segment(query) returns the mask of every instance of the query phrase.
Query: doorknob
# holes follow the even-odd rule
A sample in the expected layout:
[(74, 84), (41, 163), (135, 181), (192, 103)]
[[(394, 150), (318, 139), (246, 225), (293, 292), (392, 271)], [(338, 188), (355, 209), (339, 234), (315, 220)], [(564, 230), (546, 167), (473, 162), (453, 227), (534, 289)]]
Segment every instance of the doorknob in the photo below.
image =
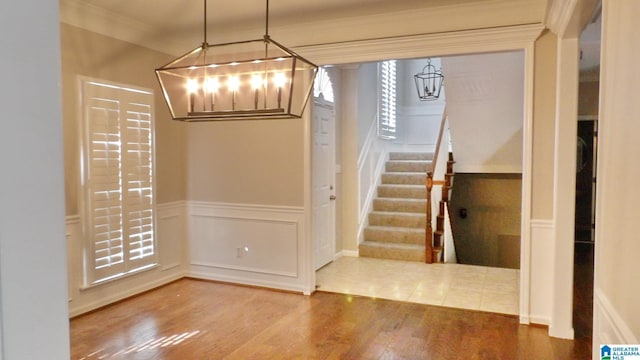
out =
[(332, 195), (328, 198), (331, 200), (335, 200), (338, 198), (334, 195)]

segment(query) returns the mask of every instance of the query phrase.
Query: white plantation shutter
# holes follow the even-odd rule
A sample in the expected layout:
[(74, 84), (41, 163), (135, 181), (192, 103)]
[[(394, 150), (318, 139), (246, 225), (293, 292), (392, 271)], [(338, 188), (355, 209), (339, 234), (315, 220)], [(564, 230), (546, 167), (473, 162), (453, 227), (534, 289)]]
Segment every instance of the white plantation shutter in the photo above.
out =
[(83, 178), (85, 191), (83, 220), (87, 242), (86, 281), (87, 285), (113, 278), (146, 268), (156, 263), (156, 257), (154, 229), (153, 153), (152, 92), (90, 81), (82, 81), (84, 118)]
[(388, 60), (380, 63), (380, 82), (378, 134), (381, 138), (396, 139), (396, 60)]

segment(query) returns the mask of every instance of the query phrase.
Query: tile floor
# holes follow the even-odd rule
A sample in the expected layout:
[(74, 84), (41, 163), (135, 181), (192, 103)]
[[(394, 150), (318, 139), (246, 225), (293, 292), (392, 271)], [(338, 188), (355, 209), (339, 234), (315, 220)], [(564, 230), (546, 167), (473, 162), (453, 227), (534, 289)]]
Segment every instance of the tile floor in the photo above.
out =
[(517, 315), (519, 306), (519, 270), (486, 267), (457, 264), (427, 264), (414, 262), (356, 257), (341, 257), (317, 271), (316, 276), (317, 290), (322, 291), (342, 293), (457, 308)]

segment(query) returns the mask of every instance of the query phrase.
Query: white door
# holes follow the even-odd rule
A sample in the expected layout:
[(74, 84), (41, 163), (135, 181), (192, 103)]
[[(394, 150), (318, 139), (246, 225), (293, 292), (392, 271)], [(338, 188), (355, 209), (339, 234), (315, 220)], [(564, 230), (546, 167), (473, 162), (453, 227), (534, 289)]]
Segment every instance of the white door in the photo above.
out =
[(313, 108), (312, 121), (312, 139), (313, 143), (312, 156), (312, 187), (313, 191), (312, 205), (313, 209), (312, 225), (314, 249), (314, 269), (316, 270), (334, 260), (335, 252), (335, 159), (335, 112), (333, 104), (329, 103), (320, 99), (315, 99)]

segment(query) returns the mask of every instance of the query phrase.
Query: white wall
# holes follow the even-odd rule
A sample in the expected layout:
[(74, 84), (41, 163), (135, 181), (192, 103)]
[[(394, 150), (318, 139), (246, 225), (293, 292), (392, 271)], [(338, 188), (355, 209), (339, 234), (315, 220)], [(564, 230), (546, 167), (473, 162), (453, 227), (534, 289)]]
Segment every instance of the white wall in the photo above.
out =
[(378, 94), (378, 63), (365, 63), (358, 66), (358, 84), (356, 98), (352, 100), (346, 99), (344, 101), (351, 101), (355, 100), (357, 105), (358, 133), (357, 137), (358, 151), (360, 153), (365, 143), (370, 126), (377, 118)]
[(0, 184), (0, 323), (2, 337), (0, 358), (9, 360), (20, 359), (69, 359), (69, 334), (67, 309), (66, 264), (64, 228), (64, 187), (62, 137), (62, 118), (60, 80), (60, 46), (58, 15), (58, 2), (41, 0), (26, 2), (0, 2), (0, 46), (3, 50), (0, 65), (5, 70), (3, 76), (4, 85), (0, 91), (0, 104), (3, 110), (3, 126), (0, 144), (0, 162), (3, 168)]
[[(398, 88), (398, 138), (393, 141), (392, 149), (402, 151), (434, 151), (440, 125), (446, 101), (445, 86), (443, 86), (440, 96), (437, 100), (429, 101), (421, 101), (418, 96), (413, 75), (421, 72), (427, 63), (427, 59), (398, 60), (397, 84)], [(431, 58), (431, 63), (437, 69), (441, 68), (440, 58)]]
[(489, 54), (443, 57), (442, 63), (447, 93), (447, 111), (449, 116), (453, 150), (456, 162), (456, 172), (493, 173), (520, 173), (522, 169), (523, 142), (522, 133), (524, 110), (524, 57), (522, 51)]
[(640, 340), (640, 313), (637, 308), (640, 303), (640, 282), (638, 278), (638, 255), (640, 251), (637, 222), (637, 206), (640, 202), (640, 189), (636, 181), (640, 176), (640, 166), (637, 161), (640, 120), (637, 95), (640, 91), (640, 70), (637, 65), (640, 54), (640, 26), (636, 18), (640, 11), (640, 2), (633, 0), (603, 0), (602, 55), (599, 124), (599, 140), (597, 177), (596, 244), (594, 297), (594, 320), (593, 337), (594, 359), (600, 358), (597, 350), (600, 344), (637, 344)]

